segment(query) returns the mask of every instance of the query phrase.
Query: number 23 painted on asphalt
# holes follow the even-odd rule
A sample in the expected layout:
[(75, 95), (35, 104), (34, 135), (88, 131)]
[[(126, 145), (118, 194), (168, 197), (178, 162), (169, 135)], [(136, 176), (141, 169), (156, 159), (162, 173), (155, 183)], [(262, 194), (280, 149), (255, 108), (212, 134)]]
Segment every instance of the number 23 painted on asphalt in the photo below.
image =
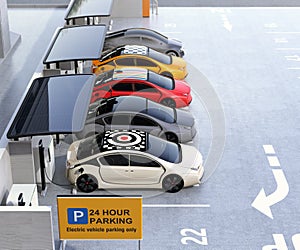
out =
[[(181, 242), (183, 244), (189, 244), (188, 241), (190, 241), (200, 245), (208, 245), (206, 230), (207, 229), (200, 229), (200, 232), (197, 231), (193, 229), (182, 229), (180, 232), (181, 235), (186, 237), (182, 237)], [(195, 235), (193, 238), (192, 236), (187, 236), (189, 235), (187, 234), (192, 235), (190, 234)], [(198, 236), (198, 238), (195, 237), (195, 236)], [(199, 238), (201, 239), (198, 239)]]

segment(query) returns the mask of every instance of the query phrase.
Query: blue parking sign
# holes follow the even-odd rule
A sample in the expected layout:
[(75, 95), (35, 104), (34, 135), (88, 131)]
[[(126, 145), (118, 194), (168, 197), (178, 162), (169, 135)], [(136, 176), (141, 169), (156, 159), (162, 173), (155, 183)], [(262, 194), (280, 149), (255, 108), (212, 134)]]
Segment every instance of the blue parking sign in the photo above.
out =
[(68, 223), (71, 224), (88, 224), (88, 209), (86, 208), (69, 208), (67, 209), (68, 219)]

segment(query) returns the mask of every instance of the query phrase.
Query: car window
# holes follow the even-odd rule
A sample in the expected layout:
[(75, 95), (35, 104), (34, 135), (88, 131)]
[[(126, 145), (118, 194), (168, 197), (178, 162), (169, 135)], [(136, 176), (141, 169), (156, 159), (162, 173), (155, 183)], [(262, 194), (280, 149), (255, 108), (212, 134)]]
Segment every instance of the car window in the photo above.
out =
[(158, 90), (149, 85), (140, 83), (135, 83), (134, 86), (135, 91), (144, 92), (158, 92)]
[(146, 167), (156, 167), (160, 168), (160, 164), (159, 164), (155, 161), (147, 157), (135, 155), (130, 155), (130, 164), (131, 166)]
[(124, 66), (135, 66), (134, 58), (127, 57), (129, 58), (122, 58), (118, 59), (115, 61), (117, 65)]
[(157, 67), (157, 65), (153, 62), (152, 62), (149, 60), (139, 58), (135, 59), (137, 60), (137, 66), (144, 67)]
[(115, 155), (110, 155), (104, 156), (99, 158), (100, 163), (103, 165), (118, 166), (129, 166), (129, 158), (127, 154), (113, 154)]
[(112, 86), (112, 89), (115, 91), (133, 91), (132, 88), (132, 84), (130, 83), (124, 83), (120, 82)]
[(156, 41), (151, 37), (142, 37), (142, 41), (149, 44), (153, 43)]
[(133, 117), (131, 121), (131, 125), (142, 126), (158, 126), (158, 124), (152, 120), (146, 117), (140, 116), (141, 115), (137, 115)]
[(108, 125), (129, 125), (130, 123), (129, 119), (129, 115), (123, 114), (113, 114), (115, 115), (111, 115), (104, 118), (105, 123)]

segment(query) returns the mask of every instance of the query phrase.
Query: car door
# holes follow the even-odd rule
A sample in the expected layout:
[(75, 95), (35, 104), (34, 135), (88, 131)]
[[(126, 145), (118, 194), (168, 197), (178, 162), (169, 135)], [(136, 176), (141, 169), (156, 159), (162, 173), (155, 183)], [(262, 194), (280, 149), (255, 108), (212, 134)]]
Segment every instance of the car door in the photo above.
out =
[(125, 96), (132, 95), (134, 93), (132, 83), (128, 82), (121, 81), (116, 83), (111, 86), (111, 96)]
[(132, 180), (131, 179), (131, 175), (129, 167), (129, 156), (128, 154), (120, 153), (115, 153), (113, 154), (109, 154), (98, 158), (98, 160), (100, 164), (99, 173), (103, 181), (107, 183), (116, 184), (131, 184)]
[(161, 71), (161, 67), (155, 62), (145, 56), (144, 56), (140, 58), (136, 58), (136, 67), (146, 68), (157, 73), (159, 73)]
[(137, 185), (146, 184), (144, 185), (156, 184), (160, 182), (162, 176), (165, 172), (165, 169), (156, 161), (147, 156), (136, 154), (130, 154), (130, 172), (131, 182), (133, 185)]
[(161, 93), (158, 89), (151, 85), (147, 82), (134, 82), (132, 86), (134, 91), (134, 95), (139, 96), (146, 98), (147, 98), (156, 102), (159, 102), (161, 99), (162, 94)]
[(130, 127), (130, 115), (125, 113), (120, 114), (116, 114), (114, 113), (107, 116), (103, 119), (105, 123), (105, 131), (110, 130), (114, 130), (129, 129)]
[(135, 114), (137, 115), (131, 116), (131, 124), (130, 128), (132, 129), (144, 131), (156, 136), (159, 136), (161, 133), (162, 129), (158, 123), (157, 123), (153, 120), (145, 116), (140, 114)]

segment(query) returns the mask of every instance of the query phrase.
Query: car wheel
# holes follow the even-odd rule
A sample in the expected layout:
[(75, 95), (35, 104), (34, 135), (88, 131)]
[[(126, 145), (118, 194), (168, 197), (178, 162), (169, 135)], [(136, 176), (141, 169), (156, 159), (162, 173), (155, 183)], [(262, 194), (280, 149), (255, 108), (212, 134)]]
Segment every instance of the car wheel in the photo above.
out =
[(178, 143), (178, 137), (173, 133), (166, 133), (165, 136), (166, 140), (171, 142)]
[(178, 175), (174, 174), (170, 174), (163, 179), (162, 186), (165, 191), (171, 193), (175, 193), (179, 191), (183, 188), (184, 184), (184, 182), (182, 178)]
[(161, 104), (162, 104), (169, 107), (174, 108), (176, 107), (176, 104), (174, 100), (169, 98), (165, 98), (167, 99), (163, 99), (161, 102)]
[(173, 78), (173, 75), (169, 72), (162, 72), (161, 75), (171, 78)]
[(86, 193), (90, 193), (98, 189), (98, 185), (96, 177), (95, 177), (92, 175), (87, 174), (83, 174), (78, 177), (76, 181), (76, 185), (79, 190)]
[(170, 50), (172, 51), (169, 51), (166, 53), (167, 55), (179, 57), (179, 55), (176, 51)]

